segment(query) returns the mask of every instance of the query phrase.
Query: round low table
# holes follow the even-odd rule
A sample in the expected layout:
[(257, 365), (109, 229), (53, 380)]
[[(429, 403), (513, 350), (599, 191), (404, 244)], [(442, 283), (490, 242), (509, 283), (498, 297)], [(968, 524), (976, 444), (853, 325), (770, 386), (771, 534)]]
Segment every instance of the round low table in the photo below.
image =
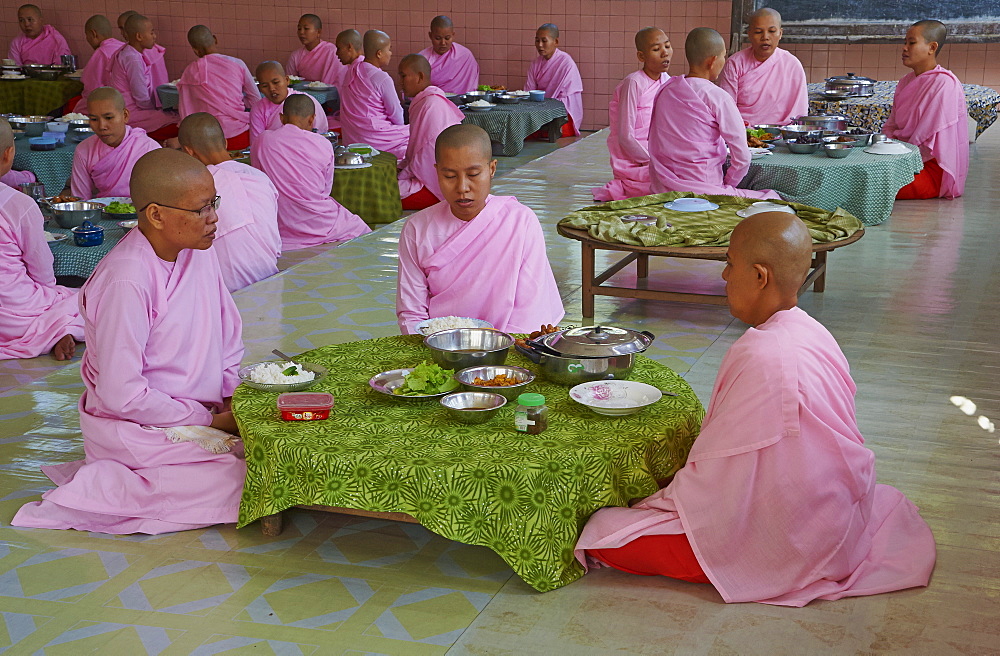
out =
[(371, 159), (371, 167), (356, 169), (345, 169), (339, 168), (335, 170), (331, 196), (347, 209), (359, 216), (370, 226), (390, 223), (400, 218), (402, 214), (402, 207), (397, 178), (397, 159), (392, 153), (382, 152)]
[(85, 280), (90, 276), (102, 258), (124, 237), (128, 230), (118, 225), (118, 220), (99, 220), (95, 224), (104, 227), (104, 241), (101, 245), (84, 247), (77, 246), (74, 241), (73, 234), (70, 230), (60, 228), (54, 221), (50, 220), (45, 225), (45, 231), (55, 234), (66, 234), (68, 238), (62, 241), (49, 243), (54, 259), (54, 273), (57, 278), (67, 278), (79, 280)]
[(72, 170), (73, 158), (77, 143), (67, 138), (64, 145), (50, 151), (32, 151), (27, 137), (21, 137), (15, 140), (15, 155), (12, 168), (18, 170), (26, 170), (34, 173), (38, 181), (45, 184), (46, 192), (50, 196), (59, 194), (69, 181)]
[(18, 80), (0, 80), (0, 113), (8, 113), (20, 115), (46, 115), (62, 108), (68, 101), (82, 92), (83, 84), (77, 79), (61, 78), (53, 81), (46, 81), (34, 79)]
[[(451, 419), (437, 400), (408, 401), (373, 392), (367, 381), (378, 372), (414, 365), (430, 357), (418, 336), (400, 336), (325, 346), (300, 355), (295, 359), (328, 367), (329, 376), (309, 391), (332, 392), (336, 403), (329, 420), (310, 422), (282, 422), (276, 409), (276, 394), (239, 386), (231, 402), (246, 448), (247, 475), (240, 510), (239, 527), (295, 506), (366, 513), (397, 513), (394, 518), (412, 518), (436, 534), (464, 543), (488, 547), (500, 555), (526, 583), (543, 592), (577, 580), (584, 572), (572, 553), (582, 527), (593, 512), (605, 506), (625, 506), (632, 499), (649, 496), (684, 464), (705, 412), (687, 382), (667, 367), (638, 355), (632, 378), (672, 393), (639, 414), (620, 418), (598, 415), (568, 398), (569, 389), (538, 379), (527, 388), (545, 395), (549, 411), (549, 428), (538, 436), (518, 432), (513, 427), (514, 404), (508, 403), (489, 423), (468, 426)], [(537, 366), (512, 349), (507, 362), (537, 371)]]
[(847, 157), (840, 159), (829, 158), (820, 150), (812, 154), (792, 154), (783, 146), (776, 146), (771, 155), (754, 159), (739, 187), (756, 190), (772, 189), (780, 193), (784, 199), (827, 210), (832, 210), (841, 207), (858, 217), (865, 225), (878, 225), (890, 217), (898, 190), (913, 181), (914, 175), (923, 169), (921, 154), (916, 146), (906, 144), (911, 152), (899, 155), (876, 155), (865, 152), (863, 148), (854, 148)]
[(567, 112), (565, 106), (560, 100), (547, 99), (541, 102), (523, 100), (515, 104), (498, 104), (490, 110), (485, 112), (463, 109), (465, 116), (463, 122), (480, 126), (490, 135), (491, 140), (499, 145), (493, 153), (505, 156), (514, 156), (521, 152), (526, 138), (545, 126), (549, 126), (549, 140), (554, 142), (567, 118)]

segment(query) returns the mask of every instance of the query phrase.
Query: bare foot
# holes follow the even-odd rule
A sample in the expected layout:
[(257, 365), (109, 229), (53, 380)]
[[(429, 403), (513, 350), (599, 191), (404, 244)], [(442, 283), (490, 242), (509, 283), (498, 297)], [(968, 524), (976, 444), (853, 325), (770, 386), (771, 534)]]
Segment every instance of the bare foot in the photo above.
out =
[(51, 352), (54, 359), (58, 361), (70, 360), (74, 357), (76, 348), (76, 343), (72, 335), (68, 334), (60, 339), (54, 346)]
[(181, 150), (181, 147), (178, 138), (174, 137), (168, 139), (163, 142), (163, 148), (169, 148), (177, 150)]

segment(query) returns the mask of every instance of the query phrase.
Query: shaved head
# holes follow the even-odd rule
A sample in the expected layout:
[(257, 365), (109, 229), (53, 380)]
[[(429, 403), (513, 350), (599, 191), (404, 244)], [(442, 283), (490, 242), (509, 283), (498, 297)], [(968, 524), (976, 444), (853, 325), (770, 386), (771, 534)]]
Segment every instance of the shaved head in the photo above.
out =
[(143, 208), (152, 203), (167, 205), (177, 205), (177, 198), (184, 196), (194, 185), (204, 182), (205, 175), (211, 183), (212, 176), (204, 164), (180, 151), (167, 148), (161, 148), (147, 153), (137, 160), (131, 174), (129, 186), (133, 205), (138, 208)]
[(259, 80), (264, 75), (269, 72), (272, 72), (280, 76), (285, 76), (285, 72), (280, 62), (270, 60), (260, 63), (255, 70), (255, 77)]
[(119, 15), (117, 19), (117, 23), (120, 29), (124, 28), (125, 23), (130, 16), (138, 14), (138, 12), (134, 10), (126, 10)]
[(401, 61), (399, 67), (410, 71), (414, 73), (423, 74), (427, 80), (431, 80), (431, 67), (427, 59), (423, 56), (419, 54), (411, 54), (404, 57)]
[(151, 23), (150, 19), (138, 13), (134, 13), (126, 19), (124, 26), (125, 33), (130, 35), (147, 30)]
[(451, 28), (455, 27), (452, 21), (447, 15), (440, 15), (433, 18), (430, 24), (430, 29), (433, 30), (437, 28), (444, 29)]
[(212, 152), (226, 149), (226, 139), (218, 119), (214, 116), (205, 112), (197, 112), (189, 115), (182, 120), (179, 127), (178, 139), (182, 147), (186, 147), (198, 153)]
[(363, 48), (363, 43), (361, 34), (355, 29), (348, 29), (340, 32), (335, 39), (335, 43), (338, 45), (348, 45), (358, 52), (361, 52)]
[(935, 42), (939, 45), (935, 54), (939, 55), (946, 39), (947, 33), (947, 28), (942, 22), (935, 20), (922, 20), (915, 23), (911, 26), (920, 29), (925, 41), (929, 43)]
[(0, 157), (9, 148), (14, 146), (14, 138), (11, 126), (10, 125), (6, 118), (0, 118)]
[(724, 39), (716, 30), (705, 27), (693, 28), (686, 37), (685, 46), (685, 52), (687, 60), (690, 66), (701, 66), (710, 58), (725, 54), (726, 46)]
[(315, 114), (315, 106), (311, 96), (304, 94), (293, 94), (288, 96), (284, 102), (282, 112), (287, 117), (303, 119), (311, 117)]
[(758, 20), (765, 19), (773, 19), (779, 27), (782, 25), (782, 19), (780, 13), (772, 8), (763, 7), (750, 14), (748, 20), (748, 24), (751, 24)]
[(445, 150), (470, 148), (487, 162), (492, 159), (492, 147), (489, 135), (484, 129), (476, 125), (468, 124), (457, 124), (447, 128), (440, 133), (435, 142), (435, 159), (440, 161), (442, 154)]
[(103, 37), (111, 37), (113, 34), (113, 28), (108, 18), (103, 15), (93, 15), (85, 22), (85, 31), (92, 31)]
[(559, 39), (559, 29), (555, 24), (551, 23), (545, 23), (538, 28), (535, 32), (546, 32), (551, 35), (552, 39)]
[(214, 35), (208, 27), (203, 25), (195, 25), (188, 30), (187, 37), (188, 41), (192, 48), (203, 50), (210, 48), (215, 45), (216, 41)]
[(642, 51), (649, 47), (661, 34), (665, 36), (667, 35), (662, 29), (652, 26), (650, 26), (638, 31), (635, 36), (635, 44), (637, 51)]
[(110, 101), (117, 111), (125, 111), (125, 102), (122, 95), (117, 89), (110, 87), (99, 87), (90, 93), (87, 98), (88, 105), (99, 102)]
[(812, 259), (812, 238), (804, 222), (793, 214), (782, 212), (763, 212), (746, 218), (740, 222), (734, 230), (730, 242), (730, 250), (735, 250), (751, 264), (761, 264), (771, 269), (778, 288), (786, 294), (796, 294), (808, 274)]
[(382, 31), (378, 30), (369, 30), (364, 34), (363, 43), (364, 53), (366, 61), (375, 60), (376, 56), (378, 52), (385, 49), (390, 46), (391, 42), (389, 35)]
[(41, 11), (39, 7), (33, 4), (24, 4), (18, 8), (18, 12), (33, 12), (40, 16), (41, 16)]
[(315, 14), (307, 13), (309, 14), (304, 14), (300, 17), (299, 22), (305, 22), (309, 23), (318, 31), (322, 29), (322, 22), (319, 16)]

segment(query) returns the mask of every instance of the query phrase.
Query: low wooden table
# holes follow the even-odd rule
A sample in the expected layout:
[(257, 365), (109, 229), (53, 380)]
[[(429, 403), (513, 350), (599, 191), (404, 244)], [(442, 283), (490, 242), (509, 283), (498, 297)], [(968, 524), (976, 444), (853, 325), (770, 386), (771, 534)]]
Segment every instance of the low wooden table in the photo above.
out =
[[(639, 299), (723, 305), (727, 303), (725, 294), (707, 294), (610, 286), (602, 284), (635, 260), (637, 269), (637, 279), (644, 279), (648, 277), (649, 256), (685, 258), (724, 261), (728, 248), (723, 246), (697, 247), (645, 247), (601, 241), (590, 236), (586, 230), (569, 228), (558, 225), (558, 234), (581, 242), (582, 260), (583, 317), (590, 318), (594, 316), (594, 297), (597, 295)], [(849, 237), (831, 242), (814, 244), (811, 270), (801, 288), (800, 294), (812, 285), (816, 293), (824, 292), (827, 258), (828, 252), (858, 241), (864, 234), (864, 229), (860, 229)], [(626, 256), (599, 274), (595, 270), (595, 254), (596, 250), (605, 250), (627, 252)]]

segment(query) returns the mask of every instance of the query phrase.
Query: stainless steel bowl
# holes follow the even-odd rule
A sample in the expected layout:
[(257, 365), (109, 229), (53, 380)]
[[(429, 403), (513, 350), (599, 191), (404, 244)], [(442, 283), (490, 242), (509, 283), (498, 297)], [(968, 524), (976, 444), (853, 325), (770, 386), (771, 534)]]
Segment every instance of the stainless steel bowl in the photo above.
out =
[(759, 130), (763, 130), (774, 136), (780, 136), (782, 126), (773, 124), (762, 124), (760, 125), (753, 125), (751, 129)]
[(45, 124), (51, 120), (51, 117), (45, 116), (19, 116), (8, 118), (12, 128), (23, 129), (26, 136), (31, 137), (41, 136), (45, 130)]
[(515, 104), (520, 102), (520, 97), (506, 94), (498, 94), (494, 96), (494, 100), (499, 103), (504, 104)]
[(88, 128), (89, 129), (80, 129), (74, 130), (70, 132), (69, 137), (72, 141), (77, 142), (81, 142), (86, 139), (96, 134)]
[(828, 157), (835, 158), (843, 158), (848, 156), (853, 151), (854, 145), (853, 143), (849, 144), (835, 143), (827, 143), (823, 145), (823, 151)]
[(22, 67), (24, 74), (30, 78), (46, 81), (52, 81), (56, 80), (65, 73), (70, 71), (67, 67), (43, 65), (27, 65)]
[(73, 119), (66, 122), (70, 125), (70, 130), (90, 129), (90, 121), (87, 119)]
[(440, 402), (445, 408), (450, 417), (467, 424), (479, 424), (487, 422), (495, 416), (501, 407), (507, 403), (507, 399), (499, 394), (484, 392), (459, 392), (444, 396)]
[(466, 102), (472, 102), (478, 100), (483, 100), (492, 103), (494, 99), (495, 95), (493, 92), (477, 91), (472, 91), (465, 94)]
[(818, 115), (804, 116), (797, 119), (799, 124), (817, 129), (836, 131), (841, 131), (845, 129), (848, 123), (849, 118), (845, 116), (820, 114)]
[(351, 166), (364, 164), (364, 158), (360, 154), (347, 151), (335, 157), (335, 164), (339, 166)]
[(842, 134), (825, 136), (821, 139), (824, 144), (845, 144), (851, 146), (852, 148), (859, 145), (858, 139), (854, 138), (854, 135)]
[(802, 135), (819, 135), (821, 131), (820, 129), (815, 127), (796, 124), (792, 125), (782, 126), (780, 129), (782, 138), (786, 140), (791, 139), (795, 139)]
[(449, 99), (452, 102), (457, 105), (465, 104), (466, 99), (466, 94), (454, 94), (448, 95), (446, 94)]
[(94, 222), (101, 220), (104, 204), (82, 201), (59, 203), (49, 206), (56, 223), (61, 227), (67, 229), (82, 225), (86, 221)]
[(801, 144), (796, 142), (795, 140), (786, 140), (785, 144), (791, 153), (798, 154), (811, 154), (816, 152), (822, 144), (818, 143)]
[(875, 133), (871, 135), (870, 144), (872, 145), (889, 140), (889, 138), (887, 135), (880, 133)]
[(425, 337), (424, 344), (430, 349), (432, 358), (438, 365), (445, 369), (461, 370), (472, 367), (504, 364), (510, 348), (515, 340), (508, 334), (498, 330), (479, 328), (460, 328), (437, 332)]
[[(475, 392), (489, 392), (499, 394), (509, 401), (515, 400), (518, 395), (523, 392), (524, 388), (535, 380), (535, 376), (532, 372), (525, 368), (507, 365), (496, 366), (470, 367), (457, 372), (454, 377), (461, 385), (463, 390)], [(505, 387), (476, 385), (473, 381), (477, 378), (489, 380), (501, 374), (519, 380), (517, 384)]]

